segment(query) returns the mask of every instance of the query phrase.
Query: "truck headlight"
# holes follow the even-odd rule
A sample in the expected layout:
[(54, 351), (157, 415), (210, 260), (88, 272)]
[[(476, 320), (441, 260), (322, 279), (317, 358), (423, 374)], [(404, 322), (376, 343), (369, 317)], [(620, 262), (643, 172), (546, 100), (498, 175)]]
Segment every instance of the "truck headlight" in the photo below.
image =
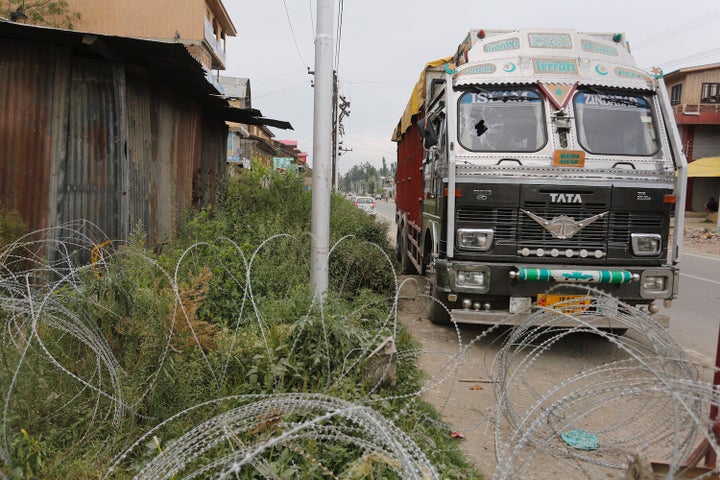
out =
[(631, 236), (631, 241), (633, 254), (637, 256), (656, 256), (660, 254), (662, 248), (661, 235), (657, 234), (636, 234), (634, 232)]
[(494, 231), (491, 229), (481, 229), (461, 228), (457, 230), (457, 245), (460, 249), (480, 251), (485, 251), (490, 249), (494, 236)]
[(649, 293), (656, 293), (665, 291), (667, 288), (666, 284), (667, 282), (667, 277), (661, 276), (649, 276), (642, 279), (642, 289)]
[(453, 287), (459, 291), (478, 293), (485, 293), (489, 290), (491, 278), (490, 268), (483, 265), (458, 265), (454, 271), (454, 283)]
[(648, 270), (643, 272), (640, 279), (640, 293), (642, 298), (668, 298), (672, 293), (672, 272), (656, 270)]
[(457, 273), (457, 286), (483, 287), (486, 282), (486, 277), (484, 272), (480, 271), (467, 271), (459, 270)]

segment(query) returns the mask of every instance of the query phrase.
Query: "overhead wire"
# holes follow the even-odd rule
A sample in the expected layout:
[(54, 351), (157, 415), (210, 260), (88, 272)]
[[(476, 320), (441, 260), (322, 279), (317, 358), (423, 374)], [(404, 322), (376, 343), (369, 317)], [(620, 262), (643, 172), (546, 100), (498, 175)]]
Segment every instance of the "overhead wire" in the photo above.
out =
[(665, 30), (633, 44), (633, 49), (638, 50), (652, 45), (660, 41), (665, 40), (689, 31), (706, 24), (714, 21), (720, 18), (720, 10), (715, 11), (682, 24), (670, 29)]
[(290, 15), (287, 6), (286, 0), (283, 0), (283, 3), (288, 21), (290, 28), (291, 33), (296, 49), (298, 55), (301, 61), (305, 67), (309, 69), (307, 63), (304, 59), (300, 50), (295, 33)]
[[(720, 20), (720, 10), (715, 10), (702, 16), (668, 29), (662, 31), (633, 44), (633, 50), (637, 51), (688, 32), (715, 21)], [(658, 62), (659, 66), (667, 69), (687, 63), (694, 62), (715, 56), (720, 54), (720, 49), (712, 49), (686, 56), (665, 62)]]
[(363, 145), (367, 148), (391, 155), (395, 153), (393, 150), (390, 150), (379, 147), (375, 145), (370, 144), (370, 143), (359, 140), (355, 137), (351, 135), (347, 139), (351, 140), (353, 144), (359, 144)]
[(720, 61), (720, 47), (712, 49), (682, 57), (672, 60), (665, 62), (660, 62), (660, 66), (661, 66), (667, 69), (668, 68), (680, 65), (699, 61), (704, 59), (716, 57), (717, 56)]
[(334, 69), (336, 72), (339, 71), (339, 66), (342, 35), (343, 22), (344, 4), (344, 0), (339, 0), (338, 16), (337, 21), (337, 32), (335, 50)]
[(312, 4), (312, 0), (308, 0), (308, 4), (310, 12), (310, 18), (313, 35), (315, 35), (315, 26), (314, 21)]

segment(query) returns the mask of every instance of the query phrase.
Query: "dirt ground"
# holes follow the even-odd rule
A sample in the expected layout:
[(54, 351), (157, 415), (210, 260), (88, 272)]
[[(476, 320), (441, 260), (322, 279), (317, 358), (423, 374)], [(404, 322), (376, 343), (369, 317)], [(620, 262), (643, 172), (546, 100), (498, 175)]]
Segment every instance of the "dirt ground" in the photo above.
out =
[(709, 220), (705, 214), (696, 213), (698, 214), (690, 214), (685, 217), (685, 233), (683, 243), (683, 249), (688, 252), (705, 254), (715, 256), (720, 256), (720, 237), (717, 231), (717, 224)]
[[(468, 457), (487, 478), (505, 478), (500, 468), (496, 471), (497, 460), (495, 439), (497, 414), (496, 410), (498, 355), (510, 332), (508, 328), (494, 330), (472, 325), (435, 325), (429, 322), (426, 315), (429, 300), (421, 295), (428, 293), (425, 278), (418, 276), (404, 276), (399, 309), (399, 321), (406, 325), (421, 345), (420, 365), (427, 377), (427, 387), (423, 397), (439, 410), (448, 427), (448, 434), (454, 433)], [(541, 391), (550, 389), (559, 382), (623, 358), (624, 351), (602, 337), (586, 334), (575, 334), (570, 338), (562, 339), (527, 368), (523, 381), (531, 380), (528, 389)], [(549, 455), (538, 455), (533, 458), (533, 478), (561, 479), (596, 478), (624, 478), (624, 471), (616, 468), (582, 473), (583, 467), (567, 469), (567, 463), (558, 462)], [(714, 232), (714, 227), (700, 216), (689, 218), (686, 224), (683, 251), (720, 256), (720, 238)], [(606, 417), (608, 411), (599, 408), (581, 420), (588, 430), (602, 431), (603, 426), (616, 421)], [(628, 332), (630, 343), (633, 332)]]

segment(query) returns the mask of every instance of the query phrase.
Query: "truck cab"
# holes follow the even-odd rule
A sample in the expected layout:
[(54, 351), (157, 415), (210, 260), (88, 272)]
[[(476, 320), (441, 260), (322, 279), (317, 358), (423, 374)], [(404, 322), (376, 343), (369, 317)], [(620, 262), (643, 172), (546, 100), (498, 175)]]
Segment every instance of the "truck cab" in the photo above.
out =
[[(594, 288), (618, 302), (605, 308), (610, 311), (624, 302), (656, 315), (659, 301), (669, 304), (678, 294), (678, 259), (681, 239), (686, 173), (686, 162), (661, 76), (637, 69), (623, 34), (530, 29), (497, 31), (471, 30), (454, 55), (427, 65), (393, 136), (398, 143), (397, 216), (398, 257), (404, 272), (427, 274), (436, 302), (430, 312), (431, 320), (514, 325), (534, 310), (576, 297), (584, 297)], [(656, 316), (659, 322), (667, 324), (667, 317)]]

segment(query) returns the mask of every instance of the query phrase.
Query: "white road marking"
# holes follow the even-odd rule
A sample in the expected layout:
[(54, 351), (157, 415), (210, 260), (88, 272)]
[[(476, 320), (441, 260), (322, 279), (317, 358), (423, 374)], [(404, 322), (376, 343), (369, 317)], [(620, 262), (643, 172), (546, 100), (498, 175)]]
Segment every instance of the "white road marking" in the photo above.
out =
[(679, 276), (682, 276), (693, 279), (711, 283), (718, 285), (720, 285), (720, 281), (718, 281), (698, 276), (686, 274), (681, 271)]

